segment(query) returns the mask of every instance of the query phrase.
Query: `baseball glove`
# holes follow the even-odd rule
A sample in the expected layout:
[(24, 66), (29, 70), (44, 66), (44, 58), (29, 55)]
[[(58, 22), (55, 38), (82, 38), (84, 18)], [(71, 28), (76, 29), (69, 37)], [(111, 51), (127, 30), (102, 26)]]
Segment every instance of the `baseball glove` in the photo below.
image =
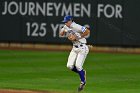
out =
[(77, 35), (70, 34), (69, 33), (68, 38), (70, 41), (75, 41), (77, 37), (75, 36)]

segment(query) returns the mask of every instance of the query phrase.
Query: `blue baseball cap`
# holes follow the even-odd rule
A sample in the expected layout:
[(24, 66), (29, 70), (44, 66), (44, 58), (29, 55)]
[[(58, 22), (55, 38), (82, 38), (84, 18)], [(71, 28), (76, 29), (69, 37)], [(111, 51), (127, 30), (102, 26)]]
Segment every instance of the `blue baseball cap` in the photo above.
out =
[(61, 21), (65, 23), (73, 19), (73, 17), (69, 15), (68, 15), (66, 16), (65, 16), (63, 21)]

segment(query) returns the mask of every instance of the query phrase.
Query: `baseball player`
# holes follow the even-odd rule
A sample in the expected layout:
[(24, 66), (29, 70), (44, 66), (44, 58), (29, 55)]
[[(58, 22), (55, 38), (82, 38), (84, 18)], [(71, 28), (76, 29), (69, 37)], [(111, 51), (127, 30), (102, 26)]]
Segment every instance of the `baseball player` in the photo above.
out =
[(61, 21), (65, 23), (65, 24), (63, 28), (61, 30), (59, 34), (62, 36), (63, 36), (67, 34), (68, 39), (71, 41), (72, 41), (73, 45), (73, 47), (69, 55), (67, 65), (68, 68), (78, 74), (79, 74), (80, 80), (81, 80), (80, 85), (78, 88), (78, 91), (84, 90), (83, 89), (86, 83), (86, 72), (83, 68), (83, 65), (87, 55), (89, 51), (87, 44), (86, 46), (87, 40), (86, 42), (85, 36), (89, 35), (90, 31), (90, 30), (85, 27), (78, 24), (73, 21), (73, 17), (69, 15), (68, 15), (66, 16), (65, 16), (63, 21)]

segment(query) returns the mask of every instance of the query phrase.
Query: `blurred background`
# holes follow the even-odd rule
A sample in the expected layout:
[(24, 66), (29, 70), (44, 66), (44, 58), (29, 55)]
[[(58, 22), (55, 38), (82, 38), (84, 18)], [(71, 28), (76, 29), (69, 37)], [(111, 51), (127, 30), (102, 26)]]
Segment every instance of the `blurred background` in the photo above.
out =
[[(89, 36), (86, 37), (89, 45), (90, 45), (90, 52), (86, 61), (85, 66), (87, 70), (88, 79), (88, 83), (83, 93), (131, 93), (140, 92), (140, 79), (139, 81), (140, 76), (139, 72), (140, 68), (140, 30), (139, 26), (140, 12), (139, 8), (140, 0), (0, 0), (0, 89), (43, 90), (59, 92), (63, 93), (74, 93), (74, 92), (78, 86), (79, 82), (74, 82), (79, 80), (76, 75), (71, 72), (67, 71), (67, 68), (65, 67), (69, 53), (71, 49), (72, 43), (65, 37), (59, 36), (59, 31), (65, 25), (61, 22), (65, 15), (69, 15), (73, 16), (75, 22), (89, 28), (91, 32)], [(37, 50), (44, 50), (42, 51), (35, 51)], [(106, 52), (110, 52), (109, 54)]]

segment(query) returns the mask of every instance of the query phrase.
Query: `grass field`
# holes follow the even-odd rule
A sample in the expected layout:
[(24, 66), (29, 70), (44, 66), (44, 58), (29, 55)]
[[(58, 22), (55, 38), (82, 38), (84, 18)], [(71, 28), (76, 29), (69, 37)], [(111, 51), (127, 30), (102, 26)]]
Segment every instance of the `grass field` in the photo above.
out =
[[(78, 85), (79, 87), (79, 79), (78, 75), (72, 72), (66, 68), (66, 63), (69, 52), (62, 52), (40, 51), (20, 51), (4, 50), (0, 50), (0, 88), (3, 89), (8, 89), (37, 90), (41, 90), (56, 91), (66, 93), (75, 93), (77, 90)], [(99, 53), (95, 53), (91, 52), (88, 56), (84, 65), (84, 67), (87, 71), (87, 84), (84, 91), (80, 93), (140, 93), (140, 55), (130, 54), (115, 54)]]

